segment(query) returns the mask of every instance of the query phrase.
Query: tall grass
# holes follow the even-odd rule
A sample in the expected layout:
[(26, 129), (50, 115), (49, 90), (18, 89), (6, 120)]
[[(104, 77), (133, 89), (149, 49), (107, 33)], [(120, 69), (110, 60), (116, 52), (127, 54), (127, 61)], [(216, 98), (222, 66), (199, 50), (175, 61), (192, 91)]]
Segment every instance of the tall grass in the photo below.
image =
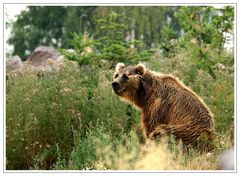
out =
[(32, 70), (26, 65), (21, 74), (8, 73), (6, 118), (7, 116), (6, 147), (7, 169), (87, 169), (125, 169), (156, 169), (160, 170), (171, 169), (216, 169), (216, 160), (219, 153), (233, 145), (233, 133), (234, 93), (233, 86), (234, 78), (231, 64), (225, 64), (224, 68), (214, 67), (216, 78), (212, 78), (206, 71), (197, 68), (188, 58), (185, 52), (181, 52), (175, 56), (170, 58), (156, 57), (147, 63), (151, 70), (174, 74), (201, 96), (215, 115), (215, 149), (210, 153), (203, 154), (192, 150), (183, 152), (180, 144), (168, 144), (162, 143), (158, 144), (150, 143), (143, 138), (140, 126), (140, 112), (128, 105), (120, 101), (118, 97), (111, 90), (111, 79), (113, 71), (107, 63), (100, 66), (79, 66), (71, 62), (65, 62), (61, 68), (48, 73), (37, 70)]

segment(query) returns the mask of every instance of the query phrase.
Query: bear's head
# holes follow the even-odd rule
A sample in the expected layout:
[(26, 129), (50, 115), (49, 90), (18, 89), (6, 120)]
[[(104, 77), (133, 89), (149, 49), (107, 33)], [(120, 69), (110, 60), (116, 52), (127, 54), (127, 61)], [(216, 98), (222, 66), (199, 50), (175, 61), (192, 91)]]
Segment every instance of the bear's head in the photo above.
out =
[(115, 72), (113, 76), (112, 88), (115, 93), (123, 98), (132, 102), (136, 102), (133, 100), (136, 99), (137, 93), (139, 89), (141, 80), (146, 72), (146, 69), (144, 65), (140, 64), (139, 64), (136, 66), (126, 66), (122, 63), (118, 63), (116, 66)]

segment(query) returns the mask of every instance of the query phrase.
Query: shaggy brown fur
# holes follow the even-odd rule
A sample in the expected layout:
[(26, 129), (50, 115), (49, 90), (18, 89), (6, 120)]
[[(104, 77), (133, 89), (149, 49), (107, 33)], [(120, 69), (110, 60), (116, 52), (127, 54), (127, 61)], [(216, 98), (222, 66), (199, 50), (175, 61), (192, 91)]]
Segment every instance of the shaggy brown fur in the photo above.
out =
[(213, 115), (207, 107), (201, 98), (196, 95), (193, 91), (188, 88), (181, 82), (177, 78), (170, 75), (164, 75), (144, 69), (146, 68), (142, 65), (124, 67), (126, 66), (120, 62), (116, 67), (116, 71), (114, 75), (112, 86), (115, 93), (125, 100), (135, 105), (142, 110), (141, 124), (146, 138), (150, 139), (164, 136), (166, 134), (173, 134), (176, 139), (181, 139), (186, 146), (197, 146), (201, 138), (204, 137), (211, 141), (213, 137), (213, 130), (214, 126), (213, 121)]

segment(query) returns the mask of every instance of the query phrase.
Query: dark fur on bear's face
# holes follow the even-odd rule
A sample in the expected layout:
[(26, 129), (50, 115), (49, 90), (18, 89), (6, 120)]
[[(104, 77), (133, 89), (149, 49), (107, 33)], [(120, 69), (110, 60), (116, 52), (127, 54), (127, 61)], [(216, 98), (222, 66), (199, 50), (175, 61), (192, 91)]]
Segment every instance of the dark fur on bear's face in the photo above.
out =
[(152, 138), (164, 136), (166, 134), (173, 134), (178, 139), (182, 139), (183, 143), (189, 146), (196, 146), (205, 135), (211, 141), (213, 138), (214, 120), (213, 115), (201, 98), (174, 76), (162, 74), (148, 70), (142, 65), (132, 66), (127, 67), (123, 63), (117, 64), (115, 73), (114, 73), (112, 86), (114, 91), (117, 95), (140, 108), (142, 112), (141, 122), (144, 134), (148, 138)]
[(124, 64), (120, 63), (118, 64), (117, 64), (115, 72), (113, 76), (113, 80), (112, 85), (113, 91), (118, 95), (124, 99), (129, 101), (140, 107), (141, 106), (141, 102), (142, 101), (138, 100), (139, 94), (142, 94), (143, 92), (141, 85), (141, 80), (146, 71), (144, 66), (140, 64), (136, 66), (130, 66), (126, 67)]

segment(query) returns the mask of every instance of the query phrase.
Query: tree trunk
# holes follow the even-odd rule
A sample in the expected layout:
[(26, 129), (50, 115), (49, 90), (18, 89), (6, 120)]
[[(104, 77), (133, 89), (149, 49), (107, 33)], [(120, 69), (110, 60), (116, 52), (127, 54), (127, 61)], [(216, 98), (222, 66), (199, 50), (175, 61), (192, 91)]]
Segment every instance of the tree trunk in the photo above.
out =
[[(135, 27), (136, 23), (135, 25), (135, 19), (132, 19), (131, 24), (131, 29), (130, 40), (133, 42), (135, 39)], [(133, 49), (134, 48), (134, 44), (131, 44), (130, 48)]]

